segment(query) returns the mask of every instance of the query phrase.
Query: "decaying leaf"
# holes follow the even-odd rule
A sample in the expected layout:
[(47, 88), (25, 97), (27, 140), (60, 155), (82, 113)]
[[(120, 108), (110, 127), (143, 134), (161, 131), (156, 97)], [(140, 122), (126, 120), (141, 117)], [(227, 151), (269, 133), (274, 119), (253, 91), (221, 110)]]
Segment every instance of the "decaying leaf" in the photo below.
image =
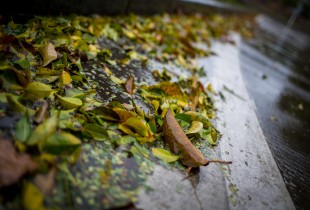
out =
[(56, 53), (55, 48), (53, 44), (49, 43), (49, 44), (43, 46), (39, 48), (39, 51), (43, 58), (43, 65), (42, 65), (43, 67), (47, 65), (51, 62), (57, 59), (57, 51)]
[(164, 118), (163, 127), (163, 132), (165, 141), (169, 144), (171, 150), (174, 154), (181, 155), (180, 159), (182, 163), (186, 166), (191, 167), (197, 167), (208, 164), (208, 162), (198, 149), (192, 144), (178, 123), (173, 115), (172, 111), (169, 109), (166, 114)]
[(11, 142), (5, 139), (0, 138), (0, 187), (7, 186), (16, 183), (24, 174), (32, 172), (36, 170), (38, 166), (37, 163), (32, 160), (28, 154), (19, 154), (15, 149)]
[(158, 148), (152, 148), (152, 152), (154, 156), (168, 163), (177, 161), (180, 157), (179, 155), (175, 155), (168, 151), (164, 149)]
[(130, 76), (127, 80), (125, 84), (125, 88), (126, 92), (130, 94), (131, 95), (133, 95), (133, 91), (135, 87), (134, 81), (134, 77), (132, 76)]
[(183, 165), (190, 167), (196, 167), (208, 165), (209, 162), (228, 163), (232, 163), (218, 160), (212, 160), (208, 161), (202, 154), (190, 141), (176, 120), (171, 110), (169, 109), (166, 114), (164, 118), (163, 129), (163, 133), (165, 141), (167, 142), (171, 150), (174, 154), (181, 155), (180, 159)]

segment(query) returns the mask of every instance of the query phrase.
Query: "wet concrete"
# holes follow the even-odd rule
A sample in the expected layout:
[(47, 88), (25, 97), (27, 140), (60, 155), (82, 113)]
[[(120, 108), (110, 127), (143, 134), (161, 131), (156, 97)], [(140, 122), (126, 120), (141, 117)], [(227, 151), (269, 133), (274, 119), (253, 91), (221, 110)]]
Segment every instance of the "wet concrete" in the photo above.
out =
[[(186, 174), (181, 171), (169, 169), (157, 166), (153, 175), (148, 178), (147, 184), (155, 190), (148, 192), (142, 191), (139, 196), (138, 208), (147, 209), (234, 209), (295, 209), (290, 196), (283, 181), (282, 177), (270, 150), (255, 113), (255, 106), (250, 99), (241, 74), (239, 56), (239, 46), (240, 48), (239, 36), (235, 36), (236, 46), (215, 42), (212, 48), (217, 56), (213, 56), (208, 58), (203, 58), (199, 60), (199, 65), (204, 67), (207, 72), (208, 78), (200, 77), (201, 82), (206, 86), (210, 81), (217, 93), (221, 91), (227, 100), (223, 101), (219, 95), (214, 97), (215, 105), (218, 109), (217, 113), (216, 126), (222, 135), (219, 145), (213, 150), (205, 146), (200, 148), (204, 154), (209, 159), (219, 159), (232, 161), (232, 165), (221, 165), (211, 164), (205, 167), (200, 167), (200, 172), (193, 177), (196, 179), (186, 179)], [(225, 91), (224, 85), (234, 90), (235, 94)], [(236, 97), (236, 94), (241, 97)]]
[(284, 30), (284, 25), (279, 23), (272, 19), (265, 16), (257, 16), (258, 27), (256, 32), (257, 38), (243, 42), (241, 49), (241, 67), (246, 85), (251, 97), (254, 99), (257, 110), (256, 113), (271, 150), (295, 205), (297, 209), (310, 209), (310, 204), (309, 200), (310, 196), (310, 108), (310, 64), (309, 55), (310, 49), (308, 36), (302, 33), (296, 31), (290, 30), (287, 37), (280, 37)]

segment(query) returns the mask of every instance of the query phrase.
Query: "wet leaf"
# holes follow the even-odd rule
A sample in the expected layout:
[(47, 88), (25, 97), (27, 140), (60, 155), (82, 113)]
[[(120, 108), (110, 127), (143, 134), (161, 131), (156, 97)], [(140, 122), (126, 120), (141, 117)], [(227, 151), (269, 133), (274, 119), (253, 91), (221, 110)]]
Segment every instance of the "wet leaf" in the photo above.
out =
[(30, 68), (30, 64), (28, 60), (26, 59), (20, 59), (16, 61), (13, 63), (19, 65), (22, 69), (26, 69), (29, 70)]
[(113, 111), (119, 116), (121, 124), (122, 122), (126, 122), (129, 119), (133, 117), (135, 117), (134, 113), (120, 108), (116, 107), (112, 109), (114, 110)]
[(81, 99), (77, 98), (69, 97), (65, 97), (58, 95), (57, 94), (57, 98), (61, 106), (66, 109), (72, 109), (77, 108), (81, 106), (82, 106), (83, 103)]
[(30, 134), (31, 130), (31, 126), (29, 120), (29, 118), (27, 114), (25, 114), (19, 121), (16, 125), (15, 138), (20, 142), (25, 142)]
[(58, 117), (59, 116), (55, 115), (49, 118), (44, 121), (33, 130), (28, 139), (26, 143), (29, 145), (34, 145), (40, 143), (38, 142), (43, 142), (49, 137), (55, 133), (57, 128), (58, 122)]
[(193, 121), (198, 121), (202, 123), (203, 123), (203, 127), (206, 128), (208, 128), (211, 124), (207, 117), (204, 115), (198, 112), (192, 111), (188, 111), (183, 114), (190, 116), (190, 119)]
[(80, 139), (73, 135), (67, 132), (62, 131), (58, 133), (56, 133), (48, 137), (42, 144), (42, 151), (44, 151), (53, 154), (58, 155), (62, 153), (66, 153), (68, 154), (72, 153), (75, 149), (81, 145), (81, 143)]
[(131, 95), (133, 95), (133, 91), (135, 87), (134, 81), (134, 77), (132, 76), (130, 76), (127, 80), (125, 84), (125, 88), (126, 92), (130, 94)]
[(51, 62), (57, 59), (57, 51), (56, 53), (55, 48), (53, 44), (49, 43), (49, 44), (43, 46), (39, 48), (39, 51), (43, 58), (43, 65), (42, 65), (43, 67), (47, 65)]
[(141, 136), (144, 137), (149, 137), (149, 130), (143, 119), (134, 117), (130, 118), (123, 124), (125, 125), (133, 129), (135, 129), (133, 130)]
[(193, 145), (184, 132), (178, 123), (173, 115), (173, 114), (169, 108), (164, 118), (163, 129), (163, 133), (165, 141), (167, 142), (172, 152), (177, 155), (181, 155), (180, 159), (183, 165), (190, 167), (198, 167), (204, 165), (206, 165), (208, 162), (198, 149)]
[(27, 99), (31, 99), (33, 100), (47, 97), (51, 94), (52, 90), (49, 86), (39, 82), (31, 82), (25, 89), (24, 98)]
[(152, 152), (154, 156), (168, 163), (177, 161), (180, 157), (180, 156), (175, 155), (168, 151), (164, 149), (158, 148), (152, 148)]
[(86, 136), (88, 136), (92, 138), (95, 140), (100, 141), (108, 140), (109, 138), (107, 131), (101, 126), (100, 126), (97, 124), (85, 124), (82, 131)]
[(17, 182), (24, 174), (32, 172), (36, 170), (38, 166), (37, 163), (32, 160), (28, 154), (23, 154), (17, 153), (17, 152), (11, 142), (5, 139), (0, 138), (0, 187), (7, 186), (8, 186)]
[(61, 76), (61, 80), (63, 85), (67, 85), (71, 83), (72, 80), (70, 74), (66, 71), (62, 71)]
[(187, 134), (199, 133), (203, 128), (203, 123), (198, 121), (192, 121), (191, 127), (189, 129), (186, 133)]
[(15, 96), (11, 94), (7, 94), (6, 97), (7, 97), (7, 101), (9, 104), (11, 109), (19, 113), (24, 114), (28, 113), (31, 116), (35, 114), (35, 111), (21, 104), (18, 99), (20, 97), (16, 96)]
[(26, 182), (23, 187), (23, 197), (22, 199), (24, 208), (27, 210), (43, 210), (45, 209), (43, 205), (44, 199), (43, 195), (37, 186), (36, 186), (30, 182)]

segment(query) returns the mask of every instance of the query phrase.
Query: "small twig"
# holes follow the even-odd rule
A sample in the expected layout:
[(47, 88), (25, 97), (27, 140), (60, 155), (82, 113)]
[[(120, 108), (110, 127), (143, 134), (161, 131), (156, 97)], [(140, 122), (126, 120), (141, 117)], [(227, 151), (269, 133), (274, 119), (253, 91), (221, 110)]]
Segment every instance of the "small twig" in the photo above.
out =
[(235, 96), (244, 101), (246, 101), (246, 99), (245, 99), (241, 96), (237, 94), (232, 90), (227, 87), (228, 86), (223, 85), (224, 90), (225, 90)]

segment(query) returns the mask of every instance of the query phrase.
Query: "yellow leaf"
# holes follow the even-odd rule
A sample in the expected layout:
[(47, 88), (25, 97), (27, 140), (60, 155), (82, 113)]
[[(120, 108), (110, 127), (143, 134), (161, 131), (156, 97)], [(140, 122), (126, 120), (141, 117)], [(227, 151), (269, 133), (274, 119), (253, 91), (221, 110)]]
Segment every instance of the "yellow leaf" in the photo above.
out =
[(48, 97), (52, 91), (52, 89), (48, 85), (38, 82), (32, 82), (25, 88), (25, 92), (24, 97), (26, 99), (38, 99)]
[(23, 205), (26, 210), (41, 210), (45, 209), (43, 205), (43, 201), (44, 199), (43, 195), (39, 189), (35, 185), (30, 182), (28, 182), (24, 185), (23, 198)]
[(63, 97), (59, 95), (57, 95), (57, 98), (62, 107), (66, 109), (70, 109), (77, 108), (83, 105), (81, 104), (83, 103), (81, 99), (77, 98), (69, 97)]
[(54, 60), (58, 59), (57, 58), (57, 52), (56, 52), (53, 44), (50, 43), (46, 45), (39, 48), (39, 51), (43, 58), (43, 67), (47, 65)]
[(164, 149), (158, 148), (152, 148), (152, 152), (154, 156), (168, 163), (177, 161), (180, 157), (179, 155), (175, 155), (168, 151)]
[(62, 83), (63, 85), (67, 85), (71, 83), (72, 80), (70, 74), (67, 72), (66, 71), (62, 71), (61, 77)]

